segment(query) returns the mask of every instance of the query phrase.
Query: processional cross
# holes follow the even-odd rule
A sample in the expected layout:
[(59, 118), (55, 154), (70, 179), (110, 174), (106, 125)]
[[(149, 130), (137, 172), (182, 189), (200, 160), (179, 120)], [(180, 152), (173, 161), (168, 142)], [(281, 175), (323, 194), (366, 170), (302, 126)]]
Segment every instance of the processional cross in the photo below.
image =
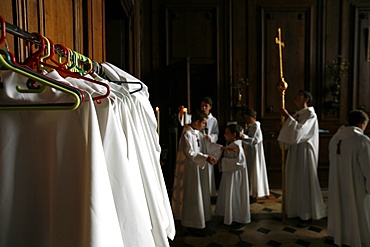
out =
[[(278, 37), (275, 38), (275, 43), (278, 44), (279, 48), (279, 52), (280, 72), (280, 82), (277, 83), (277, 87), (281, 94), (281, 108), (284, 109), (285, 107), (285, 92), (288, 87), (288, 83), (284, 80), (283, 71), (283, 69), (282, 48), (284, 47), (284, 42), (282, 42), (281, 35), (281, 28), (278, 28)], [(286, 217), (285, 196), (285, 165), (285, 143), (283, 142), (281, 143), (282, 161), (282, 218), (284, 224), (285, 222)], [(285, 116), (281, 114), (281, 125), (283, 125), (285, 121)]]

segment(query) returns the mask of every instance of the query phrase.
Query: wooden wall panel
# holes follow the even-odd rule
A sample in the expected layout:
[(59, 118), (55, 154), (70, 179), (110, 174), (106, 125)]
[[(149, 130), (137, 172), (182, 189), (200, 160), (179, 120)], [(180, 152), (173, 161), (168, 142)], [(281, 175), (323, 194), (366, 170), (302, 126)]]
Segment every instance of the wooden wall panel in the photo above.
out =
[(370, 3), (365, 5), (353, 5), (352, 8), (351, 17), (353, 25), (353, 35), (349, 35), (352, 37), (350, 49), (353, 70), (353, 74), (350, 76), (350, 80), (353, 84), (352, 89), (347, 92), (343, 92), (343, 96), (352, 99), (349, 106), (351, 108), (361, 107), (368, 112), (370, 112)]
[[(280, 118), (281, 99), (279, 91), (277, 89), (277, 85), (280, 81), (279, 51), (278, 46), (275, 42), (275, 39), (278, 35), (278, 28), (281, 28), (282, 41), (284, 42), (283, 55), (283, 76), (288, 84), (288, 88), (286, 92), (286, 108), (291, 112), (295, 111), (293, 100), (295, 95), (299, 89), (305, 89), (309, 90), (313, 87), (311, 79), (311, 72), (316, 68), (311, 66), (315, 49), (315, 37), (313, 31), (315, 28), (315, 23), (311, 17), (313, 8), (309, 5), (305, 6), (267, 6), (261, 5), (260, 10), (261, 20), (260, 39), (263, 45), (258, 49), (262, 57), (260, 61), (261, 72), (260, 76), (261, 80), (261, 97), (259, 97), (262, 113), (261, 118)], [(273, 109), (272, 113), (270, 109)]]
[(44, 4), (44, 29), (44, 35), (52, 40), (57, 44), (59, 43), (76, 51), (82, 53), (79, 46), (75, 47), (74, 41), (75, 37), (75, 30), (81, 29), (81, 22), (75, 22), (74, 17), (74, 7), (72, 1), (45, 1)]
[[(40, 2), (36, 0), (24, 1), (26, 0), (17, 0), (16, 2), (14, 14), (13, 24), (26, 31), (31, 32), (29, 33), (35, 32), (43, 34), (43, 11), (40, 12), (40, 6), (42, 7), (42, 4), (40, 5)], [(14, 51), (14, 52), (19, 61), (23, 61), (29, 54), (29, 49), (28, 51), (27, 43), (22, 39), (16, 39), (15, 49), (18, 49)]]
[[(167, 11), (167, 42), (168, 51), (167, 55), (168, 65), (186, 57), (190, 57), (197, 63), (200, 59), (199, 63), (211, 63), (215, 64), (217, 59), (217, 30), (218, 26), (217, 19), (218, 15), (217, 8), (211, 6), (200, 8), (196, 6), (176, 7), (168, 6)], [(199, 42), (201, 40), (204, 42)]]
[[(88, 0), (86, 5), (84, 21), (84, 28), (86, 29), (85, 52), (87, 56), (94, 60), (99, 61), (104, 61), (106, 57), (105, 48), (106, 50), (105, 43), (105, 0)], [(89, 23), (94, 23), (94, 25), (89, 25)]]
[[(217, 5), (208, 5), (200, 7), (195, 4), (175, 5), (165, 5), (166, 21), (166, 65), (171, 65), (185, 59), (189, 58), (190, 64), (189, 76), (190, 92), (183, 92), (184, 95), (189, 95), (190, 100), (182, 103), (191, 110), (199, 109), (201, 98), (205, 96), (211, 96), (215, 101), (213, 108), (215, 115), (218, 109), (216, 104), (218, 79), (217, 76), (218, 65), (219, 43), (218, 30), (220, 29), (219, 24), (219, 14)], [(168, 95), (172, 102), (176, 102), (177, 94)], [(169, 86), (173, 88), (177, 86), (176, 81), (172, 80), (173, 85)], [(177, 109), (178, 105), (173, 108)], [(205, 90), (198, 90), (202, 88)]]
[[(0, 16), (2, 16), (5, 22), (10, 23), (12, 24), (14, 20), (13, 21), (12, 4), (12, 0), (2, 0), (2, 5), (0, 9)], [(13, 35), (9, 35), (5, 34), (7, 35), (7, 39), (6, 37), (9, 47), (9, 48), (12, 52), (14, 49), (14, 39)], [(0, 49), (6, 49), (5, 43), (0, 45)]]
[[(105, 0), (76, 0), (64, 1), (42, 0), (18, 0), (14, 1), (4, 0), (10, 2), (1, 8), (0, 13), (5, 17), (7, 22), (17, 26), (21, 29), (30, 33), (36, 32), (44, 35), (54, 41), (54, 43), (59, 43), (96, 60), (100, 61), (105, 59), (105, 14), (104, 12)], [(21, 39), (14, 39), (11, 45), (14, 43), (14, 51), (21, 62), (28, 56), (28, 49), (25, 42)]]
[[(190, 99), (191, 97), (190, 106), (187, 106), (188, 102), (182, 102), (188, 107), (192, 109), (199, 108), (201, 98), (205, 96), (211, 96), (216, 102), (218, 91), (217, 85), (219, 80), (218, 76), (219, 56), (220, 52), (219, 41), (219, 32), (221, 28), (219, 25), (219, 10), (217, 5), (210, 4), (200, 7), (195, 4), (177, 5), (168, 4), (164, 6), (166, 33), (166, 66), (170, 65), (188, 58), (190, 59)], [(217, 113), (217, 106), (215, 103), (213, 106), (214, 113)], [(177, 95), (169, 95), (169, 98), (179, 97)], [(205, 90), (198, 90), (202, 88)]]

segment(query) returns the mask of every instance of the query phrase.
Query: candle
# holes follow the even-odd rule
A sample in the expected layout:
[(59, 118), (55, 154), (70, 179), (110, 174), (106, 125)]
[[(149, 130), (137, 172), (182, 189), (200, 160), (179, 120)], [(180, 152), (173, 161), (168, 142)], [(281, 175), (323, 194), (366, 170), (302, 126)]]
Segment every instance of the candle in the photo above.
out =
[(187, 112), (187, 108), (183, 108), (184, 118), (184, 127), (187, 123), (186, 120)]
[(160, 133), (160, 114), (159, 107), (156, 107), (156, 111), (157, 123), (157, 132), (159, 136)]

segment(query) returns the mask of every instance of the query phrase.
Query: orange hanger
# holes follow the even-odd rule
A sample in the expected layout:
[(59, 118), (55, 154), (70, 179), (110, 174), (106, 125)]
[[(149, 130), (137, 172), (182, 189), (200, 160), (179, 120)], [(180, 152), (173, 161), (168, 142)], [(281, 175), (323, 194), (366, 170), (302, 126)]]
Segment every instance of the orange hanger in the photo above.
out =
[[(107, 84), (103, 82), (91, 79), (83, 76), (77, 73), (70, 71), (67, 67), (67, 65), (69, 61), (69, 49), (63, 46), (59, 45), (62, 49), (68, 53), (66, 62), (62, 64), (54, 59), (55, 51), (55, 47), (53, 41), (39, 34), (36, 35), (42, 40), (44, 41), (42, 43), (48, 44), (45, 50), (48, 51), (46, 56), (41, 56), (40, 59), (39, 65), (48, 68), (54, 69), (60, 73), (63, 77), (67, 77), (67, 76), (75, 78), (82, 79), (85, 81), (88, 81), (92, 83), (98, 84), (106, 88), (106, 94), (94, 97), (93, 96), (93, 100), (97, 101), (99, 104), (101, 101), (101, 99), (107, 98), (110, 94), (110, 86)], [(55, 64), (48, 63), (49, 60)]]

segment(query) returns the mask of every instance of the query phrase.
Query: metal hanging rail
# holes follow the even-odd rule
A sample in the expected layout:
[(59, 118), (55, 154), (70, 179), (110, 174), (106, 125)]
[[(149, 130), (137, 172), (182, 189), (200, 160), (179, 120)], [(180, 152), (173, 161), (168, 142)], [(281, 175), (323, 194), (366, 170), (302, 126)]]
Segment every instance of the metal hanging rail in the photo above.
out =
[[(28, 32), (22, 29), (17, 26), (4, 21), (6, 27), (5, 31), (16, 36), (34, 44), (37, 45), (41, 46), (43, 44), (42, 43), (36, 35)], [(92, 62), (93, 70), (98, 74), (100, 74), (101, 67), (99, 63), (95, 61), (90, 59)], [(58, 55), (65, 56), (65, 54), (61, 47), (57, 46), (59, 45), (54, 45), (54, 49), (57, 54), (58, 52)], [(0, 31), (3, 27), (2, 26), (2, 21), (0, 21)], [(88, 61), (84, 62), (82, 60), (82, 63), (88, 64)], [(4, 20), (3, 19), (0, 15), (0, 19), (1, 19)]]
[[(5, 22), (6, 24), (6, 32), (10, 33), (21, 38), (36, 44), (38, 44), (40, 45), (41, 43), (36, 36), (21, 29), (17, 26), (14, 25), (7, 22)], [(0, 26), (2, 29), (2, 24), (0, 21)]]
[[(6, 32), (14, 35), (27, 41), (32, 43), (36, 45), (41, 45), (41, 42), (37, 36), (22, 29), (17, 26), (4, 21), (6, 28)], [(62, 49), (58, 46), (54, 46), (55, 52), (59, 54), (60, 55), (65, 55)], [(2, 23), (0, 20), (0, 29), (2, 29)]]

